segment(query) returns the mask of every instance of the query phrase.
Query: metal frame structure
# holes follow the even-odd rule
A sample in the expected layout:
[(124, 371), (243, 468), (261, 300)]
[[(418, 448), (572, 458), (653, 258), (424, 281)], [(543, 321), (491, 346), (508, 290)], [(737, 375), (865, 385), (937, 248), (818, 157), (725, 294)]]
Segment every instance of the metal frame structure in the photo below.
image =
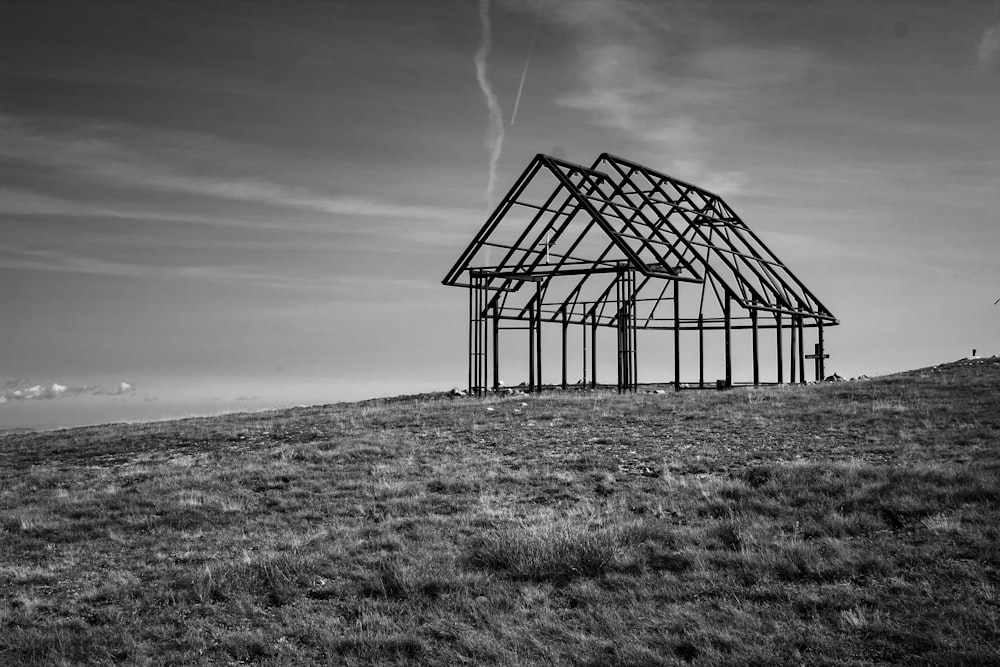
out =
[[(673, 334), (673, 387), (705, 386), (705, 333), (723, 331), (725, 377), (710, 386), (733, 387), (733, 335), (738, 331), (751, 333), (752, 384), (760, 385), (760, 334), (774, 331), (777, 384), (784, 383), (784, 337), (788, 336), (789, 382), (805, 382), (805, 358), (814, 360), (817, 380), (824, 376), (824, 327), (839, 324), (835, 317), (717, 194), (605, 152), (589, 168), (541, 154), (534, 157), (445, 277), (442, 284), (468, 288), (470, 313), (468, 388), (474, 395), (499, 388), (500, 332), (513, 328), (528, 331), (528, 390), (542, 390), (542, 323), (561, 327), (562, 355), (560, 386), (568, 387), (567, 339), (570, 326), (583, 328), (583, 374), (586, 385), (597, 387), (598, 329), (611, 328), (617, 333), (617, 390), (634, 392), (638, 386), (637, 333), (642, 330), (662, 330)], [(681, 332), (697, 332), (699, 369), (698, 382), (681, 382)], [(805, 329), (817, 330), (814, 354), (805, 355)], [(587, 380), (587, 342), (590, 346), (590, 375)]]

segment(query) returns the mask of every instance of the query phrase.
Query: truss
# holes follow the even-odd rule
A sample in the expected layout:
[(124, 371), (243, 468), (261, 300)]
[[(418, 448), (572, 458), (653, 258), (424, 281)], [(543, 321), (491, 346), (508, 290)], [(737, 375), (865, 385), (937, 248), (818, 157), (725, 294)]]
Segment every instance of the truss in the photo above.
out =
[(498, 354), (500, 329), (523, 328), (529, 333), (529, 388), (542, 389), (541, 323), (553, 323), (562, 326), (562, 386), (567, 385), (566, 338), (568, 326), (584, 327), (591, 335), (591, 385), (597, 386), (597, 329), (608, 326), (617, 332), (617, 389), (634, 390), (637, 385), (637, 331), (662, 329), (674, 332), (674, 386), (680, 389), (681, 331), (698, 331), (699, 386), (704, 386), (704, 333), (713, 330), (725, 331), (725, 386), (732, 386), (732, 331), (749, 330), (752, 334), (753, 384), (760, 384), (758, 332), (769, 329), (776, 334), (777, 383), (783, 382), (783, 332), (789, 333), (790, 380), (804, 381), (804, 328), (817, 328), (818, 340), (813, 356), (817, 377), (823, 376), (823, 327), (838, 324), (834, 316), (718, 195), (644, 166), (604, 153), (589, 168), (544, 155), (536, 155), (443, 280), (445, 285), (468, 288), (470, 301), (469, 390), (476, 393), (499, 386)]

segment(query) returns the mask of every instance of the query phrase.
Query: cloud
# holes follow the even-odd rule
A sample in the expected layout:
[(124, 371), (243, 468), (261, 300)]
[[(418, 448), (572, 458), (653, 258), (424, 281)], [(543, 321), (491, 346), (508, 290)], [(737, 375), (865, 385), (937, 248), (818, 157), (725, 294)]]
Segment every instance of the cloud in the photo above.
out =
[(771, 121), (774, 98), (796, 82), (804, 80), (821, 64), (817, 51), (797, 41), (786, 43), (725, 39), (727, 31), (711, 13), (669, 12), (661, 3), (632, 0), (585, 0), (557, 4), (545, 14), (571, 35), (576, 67), (567, 79), (574, 85), (555, 99), (561, 108), (581, 112), (598, 131), (601, 144), (626, 145), (621, 151), (670, 173), (724, 195), (746, 191), (750, 179), (746, 173), (729, 169), (729, 150), (735, 139), (755, 130), (754, 123)]
[(276, 289), (315, 290), (326, 292), (342, 291), (354, 294), (363, 289), (424, 290), (435, 290), (440, 287), (438, 281), (409, 278), (387, 278), (379, 274), (376, 281), (372, 275), (350, 274), (267, 272), (255, 266), (239, 265), (151, 265), (112, 261), (82, 254), (50, 249), (33, 249), (15, 246), (0, 247), (0, 269), (15, 271), (40, 271), (73, 274), (136, 278), (173, 279), (229, 281)]
[(0, 268), (17, 271), (54, 271), (58, 272), (97, 275), (131, 277), (149, 276), (154, 272), (158, 274), (177, 272), (177, 268), (164, 268), (160, 269), (136, 264), (117, 262), (51, 249), (29, 249), (11, 246), (0, 249)]
[(998, 53), (1000, 53), (1000, 24), (996, 24), (986, 29), (980, 42), (977, 48), (977, 58), (980, 67), (985, 69), (991, 67), (996, 61)]
[(97, 385), (82, 385), (78, 386), (66, 385), (54, 381), (50, 384), (32, 383), (22, 378), (4, 382), (0, 389), (0, 404), (11, 402), (52, 399), (83, 395), (108, 396), (119, 396), (127, 394), (132, 394), (135, 390), (135, 385), (127, 382), (120, 382), (117, 386), (108, 387)]
[(702, 164), (711, 153), (707, 145), (710, 137), (719, 133), (706, 127), (706, 112), (723, 107), (729, 98), (741, 90), (733, 82), (756, 77), (782, 59), (779, 55), (756, 53), (747, 64), (735, 48), (693, 50), (677, 57), (666, 47), (682, 37), (668, 24), (667, 13), (658, 10), (655, 5), (623, 1), (614, 3), (588, 0), (580, 3), (560, 4), (554, 11), (555, 19), (576, 34), (577, 88), (558, 97), (556, 103), (560, 106), (585, 113), (594, 125), (622, 136), (631, 142), (641, 157), (685, 180), (699, 180), (707, 174), (713, 174), (713, 189), (720, 193), (739, 192), (748, 178), (742, 173), (708, 168)]
[[(57, 383), (46, 385), (37, 384), (28, 386), (16, 387), (4, 391), (4, 398), (8, 400), (18, 400), (49, 399), (61, 396), (66, 395), (70, 388), (68, 386)], [(69, 393), (79, 393), (75, 391)]]
[[(676, 97), (677, 93), (664, 75), (654, 72), (648, 61), (649, 55), (634, 43), (639, 38), (623, 35), (620, 40), (589, 44), (581, 48), (579, 59), (581, 70), (579, 74), (581, 85), (576, 90), (557, 99), (558, 105), (588, 113), (595, 124), (625, 133), (638, 142), (652, 141), (666, 145), (691, 142), (696, 136), (694, 118), (682, 112)], [(610, 39), (606, 32), (604, 40)]]
[[(110, 185), (207, 197), (221, 200), (350, 217), (418, 220), (428, 222), (464, 222), (479, 212), (451, 208), (401, 203), (387, 200), (324, 192), (305, 187), (270, 181), (241, 174), (244, 164), (255, 164), (263, 159), (248, 149), (207, 135), (145, 128), (141, 130), (125, 125), (80, 123), (45, 129), (0, 112), (0, 156), (67, 171), (88, 178), (95, 178)], [(62, 212), (73, 205), (43, 194), (20, 192), (15, 199), (0, 204), (0, 211), (31, 213)], [(85, 204), (83, 210), (100, 215), (105, 208)], [(127, 216), (140, 214), (123, 211), (115, 214)], [(189, 155), (199, 156), (196, 163)]]
[[(334, 192), (314, 180), (309, 186), (276, 181), (280, 176), (267, 176), (259, 163), (278, 164), (277, 159), (267, 159), (260, 150), (205, 135), (154, 128), (137, 128), (127, 124), (56, 120), (29, 120), (0, 112), (0, 158), (26, 164), (28, 172), (40, 170), (59, 176), (31, 186), (13, 184), (0, 187), (0, 217), (33, 215), (128, 221), (138, 224), (189, 225), (281, 233), (283, 245), (310, 234), (310, 251), (325, 242), (335, 253), (348, 246), (353, 248), (411, 250), (414, 245), (439, 247), (454, 246), (467, 242), (470, 221), (481, 220), (482, 210), (397, 200), (388, 195)], [(163, 274), (163, 267), (89, 258), (77, 262), (51, 257), (4, 257), (0, 248), (0, 261), (5, 268), (32, 270), (58, 270), (120, 276)], [(221, 272), (226, 279), (236, 274), (259, 274), (248, 279), (288, 286), (299, 279), (260, 275), (259, 267), (180, 267), (176, 273)], [(75, 184), (73, 188), (59, 188), (58, 183), (69, 178)], [(250, 239), (248, 235), (233, 236), (234, 244)], [(194, 239), (194, 235), (177, 235), (178, 239)]]
[[(360, 243), (367, 239), (386, 250), (385, 242), (427, 245), (457, 245), (467, 241), (469, 221), (480, 220), (482, 213), (474, 209), (405, 206), (356, 197), (342, 197), (336, 210), (345, 217), (332, 225), (329, 216), (335, 209), (326, 202), (327, 213), (301, 216), (276, 216), (259, 210), (250, 216), (179, 211), (175, 209), (163, 210), (122, 202), (112, 202), (98, 206), (14, 188), (0, 187), (0, 217), (41, 216), (56, 216), (68, 219), (93, 218), (155, 223), (160, 225), (185, 224), (241, 230), (281, 232), (284, 247), (297, 240), (307, 250), (317, 250), (323, 242), (318, 240), (314, 233), (322, 233), (327, 247), (334, 251), (342, 248), (345, 235)], [(110, 275), (128, 275), (156, 273), (158, 268), (129, 264), (83, 262), (83, 272)], [(0, 266), (8, 268), (68, 270), (81, 271), (81, 263), (72, 268), (66, 262), (44, 266), (35, 261), (23, 259), (12, 265), (13, 259), (1, 257), (14, 252), (14, 246), (0, 247)], [(242, 236), (233, 236), (227, 240), (227, 249), (257, 243)], [(397, 224), (408, 217), (419, 224)], [(194, 270), (213, 270), (219, 267), (200, 267)], [(312, 233), (306, 241), (299, 233)], [(188, 269), (179, 267), (176, 272), (183, 273)]]
[(107, 390), (105, 393), (108, 395), (120, 395), (133, 392), (135, 389), (134, 385), (123, 381), (118, 384), (118, 386)]

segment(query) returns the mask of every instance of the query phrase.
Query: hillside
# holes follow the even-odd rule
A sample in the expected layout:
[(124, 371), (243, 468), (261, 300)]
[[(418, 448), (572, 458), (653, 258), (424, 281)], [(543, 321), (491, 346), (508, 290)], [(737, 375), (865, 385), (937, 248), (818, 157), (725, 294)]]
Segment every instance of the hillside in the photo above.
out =
[(1000, 359), (963, 361), (867, 381), (657, 395), (567, 392), (485, 399), (433, 397), (363, 402), (210, 418), (0, 436), (0, 664), (431, 664), (678, 665), (765, 664), (860, 665), (882, 663), (993, 665), (1000, 657)]

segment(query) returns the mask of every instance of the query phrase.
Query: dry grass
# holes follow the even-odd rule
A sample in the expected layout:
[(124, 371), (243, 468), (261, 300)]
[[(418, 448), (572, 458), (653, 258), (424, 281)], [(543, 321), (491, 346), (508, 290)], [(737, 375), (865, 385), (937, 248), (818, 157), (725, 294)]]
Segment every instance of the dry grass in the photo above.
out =
[(528, 398), (452, 399), (432, 397), (0, 437), (0, 664), (414, 664), (447, 665), (998, 664), (1000, 656), (1000, 364), (985, 359), (864, 382), (714, 392), (626, 396), (554, 392)]

